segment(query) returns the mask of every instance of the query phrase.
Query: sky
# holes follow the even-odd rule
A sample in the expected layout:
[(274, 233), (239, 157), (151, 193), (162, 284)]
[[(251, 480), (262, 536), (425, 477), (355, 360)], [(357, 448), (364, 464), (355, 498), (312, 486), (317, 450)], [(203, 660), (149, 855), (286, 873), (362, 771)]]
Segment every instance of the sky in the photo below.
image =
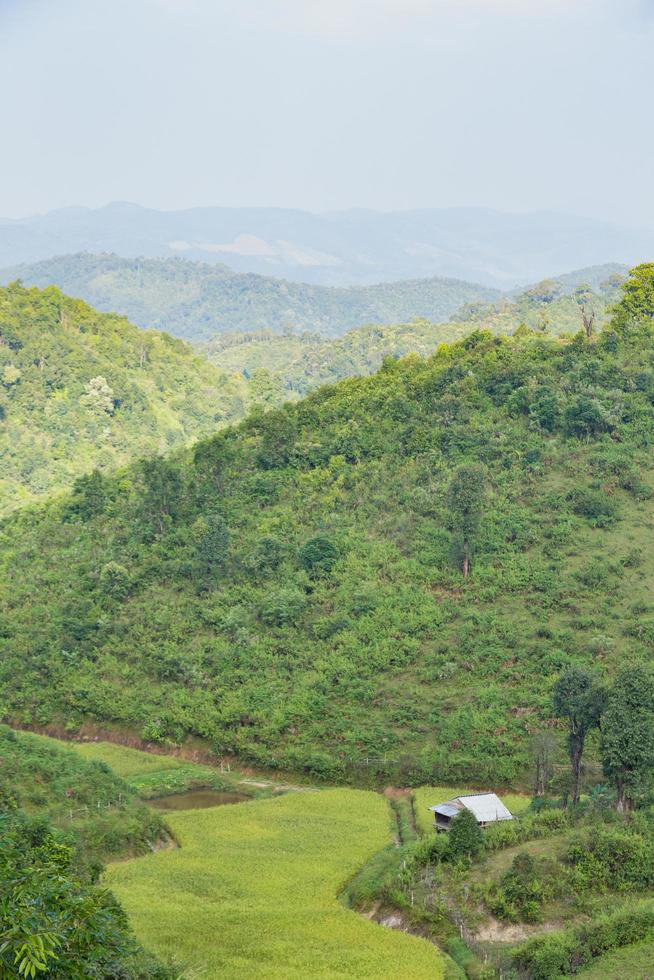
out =
[(483, 206), (508, 211), (554, 210), (592, 216), (630, 225), (654, 227), (652, 94), (654, 90), (654, 0), (18, 0), (0, 0), (0, 109), (2, 117), (0, 216), (16, 217), (71, 205), (99, 206), (120, 199), (166, 210), (204, 205), (294, 207), (322, 211), (359, 207), (393, 210), (423, 207)]

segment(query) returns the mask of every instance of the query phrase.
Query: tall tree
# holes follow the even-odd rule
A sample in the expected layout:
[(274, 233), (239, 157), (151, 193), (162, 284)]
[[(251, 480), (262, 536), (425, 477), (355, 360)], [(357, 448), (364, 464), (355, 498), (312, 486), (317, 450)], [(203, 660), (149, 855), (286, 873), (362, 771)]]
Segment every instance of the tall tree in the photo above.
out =
[(588, 285), (584, 284), (577, 288), (574, 293), (574, 298), (580, 310), (584, 331), (588, 340), (592, 337), (594, 329), (596, 317), (596, 311), (593, 307), (593, 302), (595, 298), (593, 291)]
[(587, 735), (590, 730), (599, 727), (603, 704), (603, 692), (594, 676), (585, 670), (573, 667), (561, 675), (554, 685), (553, 694), (553, 709), (557, 717), (567, 720), (568, 724), (567, 743), (571, 766), (572, 805), (579, 803), (582, 759)]
[(646, 322), (651, 323), (654, 319), (654, 262), (640, 264), (632, 269), (628, 278), (620, 286), (622, 297), (613, 309), (612, 326), (617, 329), (623, 329), (635, 324)]
[(617, 794), (617, 811), (624, 812), (631, 808), (636, 797), (651, 788), (654, 781), (654, 675), (650, 669), (639, 665), (632, 665), (621, 669), (608, 692), (606, 706), (602, 719), (601, 749), (604, 774), (613, 781)]
[(140, 501), (140, 509), (144, 520), (155, 527), (159, 534), (163, 534), (166, 525), (173, 516), (179, 504), (183, 488), (182, 480), (178, 468), (172, 463), (158, 456), (154, 456), (140, 461), (140, 467), (142, 479), (142, 491)]
[(471, 567), (473, 543), (480, 525), (483, 512), (486, 493), (486, 472), (480, 464), (460, 466), (454, 474), (449, 486), (447, 496), (451, 527), (458, 536), (464, 578), (468, 577)]
[(552, 759), (556, 744), (551, 732), (541, 732), (534, 736), (532, 743), (532, 754), (534, 765), (534, 796), (539, 797), (545, 796), (552, 777)]

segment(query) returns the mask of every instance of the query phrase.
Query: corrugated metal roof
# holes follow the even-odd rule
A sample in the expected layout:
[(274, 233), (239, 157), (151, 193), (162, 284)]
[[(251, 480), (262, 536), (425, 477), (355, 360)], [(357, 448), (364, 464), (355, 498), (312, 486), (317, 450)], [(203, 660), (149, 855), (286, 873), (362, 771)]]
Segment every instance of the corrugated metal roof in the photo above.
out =
[(458, 796), (454, 802), (457, 802), (464, 806), (471, 811), (479, 822), (487, 822), (513, 819), (512, 815), (496, 794), (492, 793), (486, 794)]
[(429, 810), (442, 816), (453, 817), (457, 815), (461, 812), (461, 808), (451, 803), (445, 803), (429, 807)]

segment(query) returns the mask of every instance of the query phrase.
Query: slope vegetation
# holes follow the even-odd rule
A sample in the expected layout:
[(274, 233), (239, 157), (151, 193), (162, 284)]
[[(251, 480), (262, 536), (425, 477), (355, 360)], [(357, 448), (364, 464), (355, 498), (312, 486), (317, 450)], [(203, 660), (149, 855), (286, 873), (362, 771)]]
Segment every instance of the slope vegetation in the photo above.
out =
[(390, 323), (420, 315), (436, 321), (446, 320), (461, 304), (477, 301), (490, 302), (500, 295), (495, 289), (455, 279), (431, 278), (348, 288), (341, 288), (294, 283), (266, 276), (234, 273), (225, 266), (170, 259), (126, 259), (112, 254), (96, 255), (83, 253), (52, 258), (29, 266), (18, 266), (0, 273), (0, 282), (18, 279), (35, 286), (57, 285), (66, 293), (83, 298), (100, 310), (119, 312), (141, 327), (159, 329), (191, 341), (207, 340), (214, 336), (236, 331), (270, 330), (274, 332), (308, 330), (334, 336), (367, 322)]
[(619, 267), (605, 266), (588, 269), (536, 284), (529, 289), (494, 301), (478, 301), (464, 304), (447, 322), (437, 323), (425, 318), (416, 318), (407, 323), (362, 326), (349, 331), (342, 337), (328, 339), (313, 333), (276, 335), (270, 332), (221, 335), (199, 347), (215, 366), (226, 372), (242, 372), (250, 376), (256, 371), (269, 371), (288, 398), (304, 394), (319, 385), (378, 370), (386, 357), (401, 357), (413, 352), (422, 356), (430, 355), (440, 343), (456, 341), (476, 329), (487, 329), (496, 334), (512, 334), (522, 326), (550, 336), (577, 333), (583, 322), (582, 314), (594, 318), (594, 326), (599, 328), (606, 319), (607, 311), (618, 296)]
[[(407, 358), (368, 378), (345, 381), (277, 411), (258, 415), (177, 457), (140, 463), (117, 479), (94, 477), (61, 502), (3, 523), (0, 541), (0, 679), (5, 714), (78, 724), (87, 719), (138, 730), (146, 739), (177, 740), (194, 734), (267, 765), (301, 766), (330, 778), (360, 778), (366, 774), (436, 783), (457, 778), (497, 785), (525, 775), (531, 735), (549, 715), (550, 686), (570, 661), (595, 663), (606, 672), (626, 657), (650, 659), (654, 640), (654, 563), (645, 539), (654, 517), (650, 450), (654, 439), (654, 343), (649, 326), (591, 339), (560, 340), (521, 332), (508, 339), (478, 332), (427, 359)], [(470, 482), (482, 495), (476, 524), (462, 519), (459, 500)], [(463, 550), (473, 559), (470, 578), (461, 576)]]
[(150, 451), (163, 452), (216, 429), (218, 425), (243, 414), (245, 382), (222, 375), (181, 342), (159, 333), (141, 331), (119, 316), (98, 314), (84, 303), (64, 296), (56, 289), (26, 289), (16, 284), (0, 291), (0, 514), (25, 501), (70, 485), (75, 477), (96, 467), (115, 467)]

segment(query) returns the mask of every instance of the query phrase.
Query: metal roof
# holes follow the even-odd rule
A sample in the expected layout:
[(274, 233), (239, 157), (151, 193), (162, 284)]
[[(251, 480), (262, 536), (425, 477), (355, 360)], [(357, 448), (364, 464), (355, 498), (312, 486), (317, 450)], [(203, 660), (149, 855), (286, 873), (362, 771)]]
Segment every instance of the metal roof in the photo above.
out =
[(473, 794), (461, 796), (449, 801), (428, 807), (430, 811), (449, 818), (455, 817), (464, 807), (473, 813), (478, 822), (482, 823), (513, 819), (512, 815), (496, 794), (489, 793), (487, 794)]
[(461, 807), (455, 805), (451, 803), (445, 803), (429, 807), (429, 810), (442, 816), (451, 817), (458, 815), (461, 811)]
[(471, 811), (479, 822), (488, 822), (513, 819), (512, 815), (496, 794), (492, 793), (486, 794), (458, 796), (454, 802), (457, 802), (464, 806)]

